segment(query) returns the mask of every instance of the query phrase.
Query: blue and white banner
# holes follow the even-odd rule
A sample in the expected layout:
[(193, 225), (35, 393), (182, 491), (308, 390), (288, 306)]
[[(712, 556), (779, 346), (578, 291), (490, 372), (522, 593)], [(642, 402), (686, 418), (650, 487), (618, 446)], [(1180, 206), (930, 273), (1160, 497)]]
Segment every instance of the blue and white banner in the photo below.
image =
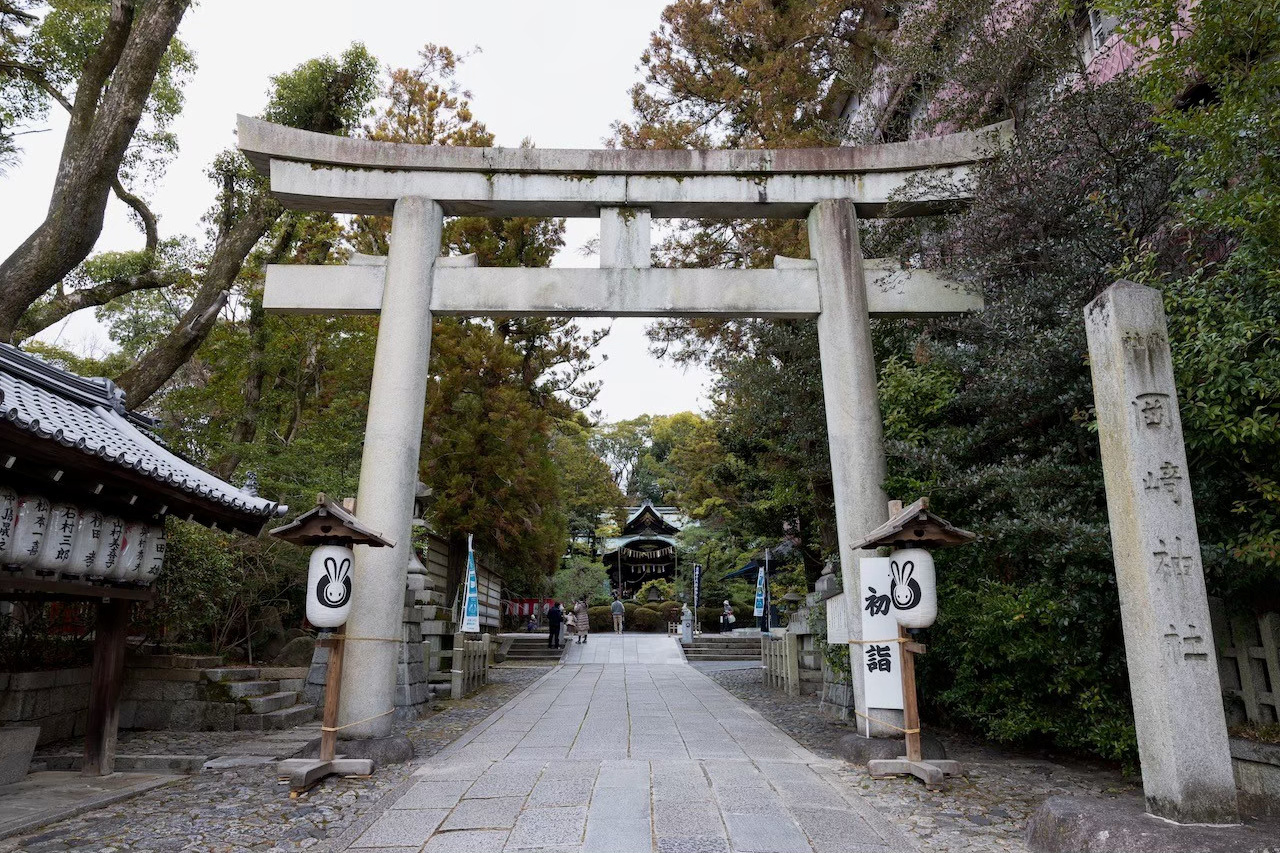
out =
[[(694, 613), (697, 613), (700, 601), (702, 566), (695, 563), (693, 577), (693, 605)], [(695, 622), (697, 617), (695, 616)]]
[(758, 576), (754, 608), (754, 616), (759, 617), (763, 616), (765, 611), (766, 572), (765, 566), (761, 566), (758, 571)]
[(468, 551), (466, 593), (464, 604), (464, 615), (461, 630), (465, 633), (476, 633), (480, 631), (479, 615), (478, 586), (474, 553), (472, 542), (472, 535), (468, 533)]

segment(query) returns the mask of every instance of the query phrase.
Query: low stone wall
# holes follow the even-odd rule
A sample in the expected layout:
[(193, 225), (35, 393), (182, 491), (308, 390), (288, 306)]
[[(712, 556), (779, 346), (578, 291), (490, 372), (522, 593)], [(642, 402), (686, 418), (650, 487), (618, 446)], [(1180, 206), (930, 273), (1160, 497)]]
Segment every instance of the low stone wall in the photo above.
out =
[(1236, 784), (1239, 794), (1241, 809), (1248, 814), (1260, 816), (1280, 816), (1280, 745), (1266, 744), (1232, 737), (1229, 742)]
[(234, 731), (237, 705), (225, 684), (203, 679), (202, 670), (173, 668), (127, 668), (120, 708), (119, 727), (124, 729), (170, 730), (175, 731)]
[(21, 673), (0, 673), (0, 723), (39, 726), (41, 730), (38, 741), (39, 745), (84, 734), (86, 724), (91, 680), (91, 667)]

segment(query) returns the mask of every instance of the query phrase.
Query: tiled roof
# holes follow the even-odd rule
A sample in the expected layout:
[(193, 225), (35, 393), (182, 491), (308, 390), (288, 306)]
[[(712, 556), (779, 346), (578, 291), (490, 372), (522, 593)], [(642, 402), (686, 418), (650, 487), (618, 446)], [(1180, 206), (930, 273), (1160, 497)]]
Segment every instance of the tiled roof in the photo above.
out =
[(107, 379), (81, 377), (50, 365), (7, 344), (0, 344), (0, 418), (36, 436), (108, 461), (179, 490), (199, 500), (220, 505), (235, 514), (266, 519), (285, 514), (288, 508), (235, 487), (167, 449), (150, 431), (157, 421), (125, 409), (123, 392)]

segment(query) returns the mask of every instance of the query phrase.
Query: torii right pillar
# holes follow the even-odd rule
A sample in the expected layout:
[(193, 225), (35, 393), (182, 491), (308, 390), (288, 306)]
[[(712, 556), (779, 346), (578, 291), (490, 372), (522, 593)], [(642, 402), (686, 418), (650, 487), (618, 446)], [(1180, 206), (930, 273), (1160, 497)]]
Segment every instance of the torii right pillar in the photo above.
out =
[(1085, 315), (1109, 518), (1145, 799), (1150, 814), (1180, 823), (1230, 824), (1238, 821), (1237, 802), (1213, 637), (1161, 293), (1149, 287), (1119, 280), (1086, 307)]

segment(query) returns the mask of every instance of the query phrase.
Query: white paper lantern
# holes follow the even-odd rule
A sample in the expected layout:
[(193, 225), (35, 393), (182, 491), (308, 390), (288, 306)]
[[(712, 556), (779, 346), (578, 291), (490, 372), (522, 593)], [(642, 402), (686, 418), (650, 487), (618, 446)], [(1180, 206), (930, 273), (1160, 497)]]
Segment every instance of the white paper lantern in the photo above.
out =
[(16, 491), (6, 486), (0, 485), (0, 566), (7, 566), (13, 562), (13, 552), (17, 532), (16, 528), (19, 497)]
[(933, 624), (937, 615), (936, 575), (933, 558), (927, 550), (915, 548), (897, 550), (890, 555), (890, 595), (896, 620), (899, 625), (909, 628), (926, 628)]
[(123, 520), (115, 516), (105, 516), (103, 524), (99, 546), (95, 559), (95, 564), (91, 574), (97, 577), (109, 579), (119, 579), (118, 573), (121, 542), (124, 533), (125, 525)]
[(106, 516), (98, 509), (86, 509), (80, 514), (73, 544), (73, 561), (83, 575), (90, 577), (101, 577), (103, 573), (97, 562), (98, 551), (102, 546)]
[(66, 503), (58, 503), (51, 506), (43, 544), (36, 566), (38, 573), (48, 576), (55, 576), (61, 574), (82, 574), (81, 570), (73, 564), (73, 543), (80, 511), (77, 507)]
[(26, 577), (37, 577), (35, 569), (49, 524), (51, 504), (41, 496), (25, 495), (19, 498), (17, 505), (16, 535), (12, 548), (12, 561), (14, 565), (22, 566)]
[(152, 584), (162, 569), (167, 542), (164, 524), (149, 526), (147, 534), (147, 546), (143, 553), (140, 565), (140, 581), (148, 585)]
[(130, 522), (125, 525), (124, 532), (121, 542), (119, 562), (114, 573), (115, 577), (122, 580), (135, 582), (140, 579), (142, 568), (141, 563), (148, 546), (148, 525), (140, 522)]
[(350, 607), (352, 588), (351, 572), (353, 557), (352, 549), (342, 546), (325, 545), (316, 547), (310, 558), (307, 588), (306, 617), (311, 624), (320, 628), (336, 628), (346, 623)]

